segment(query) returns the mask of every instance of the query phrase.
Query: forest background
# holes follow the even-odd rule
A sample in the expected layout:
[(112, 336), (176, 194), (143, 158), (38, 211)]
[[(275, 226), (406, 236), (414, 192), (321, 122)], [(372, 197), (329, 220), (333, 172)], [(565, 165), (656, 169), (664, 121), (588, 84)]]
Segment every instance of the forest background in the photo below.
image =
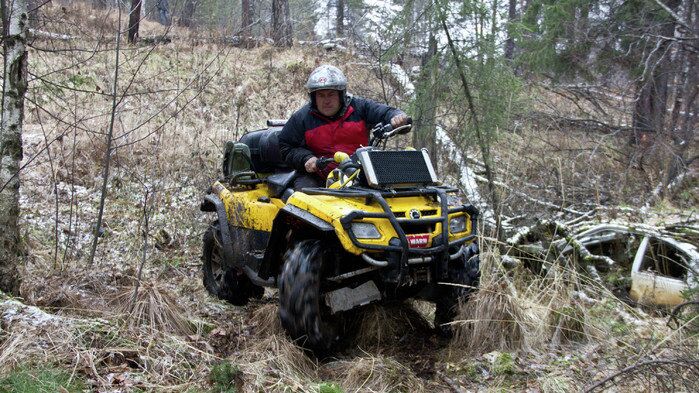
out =
[[(0, 348), (0, 391), (163, 390), (186, 391), (401, 391), (526, 390), (537, 391), (675, 389), (693, 390), (698, 379), (697, 329), (666, 327), (668, 309), (630, 305), (614, 291), (628, 284), (628, 276), (615, 271), (598, 280), (576, 267), (558, 266), (543, 278), (522, 266), (507, 268), (498, 262), (508, 255), (507, 239), (526, 228), (553, 221), (575, 226), (614, 221), (639, 226), (684, 228), (682, 240), (697, 244), (697, 149), (699, 6), (692, 0), (585, 0), (457, 1), (441, 0), (225, 1), (221, 0), (81, 1), (2, 1), (4, 66), (2, 134), (0, 140), (0, 284), (3, 291)], [(206, 189), (219, 175), (222, 146), (271, 118), (286, 118), (307, 99), (303, 86), (310, 71), (321, 62), (335, 64), (348, 74), (350, 92), (405, 109), (415, 120), (413, 132), (397, 144), (429, 149), (445, 183), (457, 185), (483, 211), (482, 230), (487, 266), (480, 297), (463, 315), (463, 332), (448, 343), (439, 342), (428, 323), (434, 307), (418, 302), (369, 311), (356, 346), (331, 361), (314, 361), (286, 340), (276, 320), (274, 293), (242, 309), (208, 298), (201, 284), (201, 237), (209, 219), (197, 209)]]

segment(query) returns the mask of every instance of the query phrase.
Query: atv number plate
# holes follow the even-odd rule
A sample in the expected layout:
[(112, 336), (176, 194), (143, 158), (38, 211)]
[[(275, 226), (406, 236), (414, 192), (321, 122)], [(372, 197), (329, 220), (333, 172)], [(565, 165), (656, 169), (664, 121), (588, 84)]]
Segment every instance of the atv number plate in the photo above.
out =
[(410, 235), (406, 235), (409, 245), (410, 248), (425, 248), (428, 246), (429, 238), (429, 234), (408, 234)]

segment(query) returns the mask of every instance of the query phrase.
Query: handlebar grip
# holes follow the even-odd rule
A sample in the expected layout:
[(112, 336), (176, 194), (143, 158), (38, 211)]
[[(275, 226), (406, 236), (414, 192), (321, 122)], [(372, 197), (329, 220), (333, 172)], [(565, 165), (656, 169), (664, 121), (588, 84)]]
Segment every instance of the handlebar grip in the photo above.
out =
[(326, 157), (319, 157), (316, 162), (316, 166), (319, 170), (323, 170), (326, 166), (332, 162), (334, 162), (334, 160), (331, 156), (330, 158)]

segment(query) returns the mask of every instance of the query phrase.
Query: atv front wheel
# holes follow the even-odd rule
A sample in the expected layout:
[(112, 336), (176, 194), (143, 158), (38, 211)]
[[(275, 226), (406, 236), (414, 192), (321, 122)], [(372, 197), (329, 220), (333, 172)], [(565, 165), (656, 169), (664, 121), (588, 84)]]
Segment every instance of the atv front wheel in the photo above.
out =
[(284, 266), (279, 283), (280, 315), (281, 323), (292, 339), (297, 340), (300, 345), (317, 353), (323, 353), (329, 350), (338, 340), (338, 333), (339, 317), (331, 315), (329, 308), (323, 302), (321, 289), (322, 269), (324, 262), (328, 262), (329, 250), (323, 250), (320, 240), (302, 240), (286, 253)]
[(448, 282), (459, 285), (442, 285), (439, 291), (440, 295), (436, 302), (435, 317), (434, 324), (440, 334), (444, 337), (451, 337), (452, 333), (452, 326), (447, 324), (453, 321), (458, 312), (459, 304), (463, 304), (467, 302), (471, 294), (475, 291), (479, 284), (480, 272), (480, 263), (477, 244), (473, 243), (465, 252), (461, 257), (449, 262), (448, 278)]
[(242, 270), (238, 269), (226, 269), (224, 262), (222, 248), (219, 234), (216, 226), (210, 226), (203, 236), (203, 283), (208, 292), (214, 296), (227, 301), (235, 305), (241, 306), (247, 304), (251, 297), (260, 298), (264, 294), (264, 289), (252, 283)]

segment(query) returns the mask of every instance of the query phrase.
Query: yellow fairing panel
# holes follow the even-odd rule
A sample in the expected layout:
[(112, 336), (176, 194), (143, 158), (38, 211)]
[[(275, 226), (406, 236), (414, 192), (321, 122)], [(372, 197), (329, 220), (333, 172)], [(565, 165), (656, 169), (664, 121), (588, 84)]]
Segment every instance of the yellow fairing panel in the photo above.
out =
[(273, 221), (279, 210), (285, 205), (280, 199), (274, 198), (269, 198), (269, 191), (267, 185), (263, 184), (257, 185), (255, 189), (231, 192), (218, 182), (212, 187), (222, 201), (225, 207), (229, 222), (231, 225), (250, 229), (271, 232)]
[[(332, 196), (328, 195), (310, 195), (300, 192), (296, 192), (289, 199), (287, 203), (304, 210), (329, 223), (334, 227), (339, 240), (347, 251), (357, 255), (367, 251), (354, 245), (349, 236), (342, 226), (340, 219), (351, 212), (356, 210), (374, 213), (384, 213), (383, 209), (377, 203), (367, 204), (365, 197), (353, 198)], [(423, 212), (423, 218), (432, 217), (438, 217), (441, 213), (440, 204), (427, 197), (412, 196), (408, 197), (386, 198), (387, 203), (397, 218), (405, 218), (405, 214), (413, 208)], [(390, 239), (398, 236), (388, 219), (382, 218), (366, 218), (360, 221), (373, 223), (379, 231), (381, 237), (377, 239), (359, 239), (362, 243), (374, 245), (388, 245)], [(464, 237), (471, 233), (471, 221), (467, 213), (454, 213), (450, 218), (459, 215), (465, 215), (466, 223), (466, 229), (462, 232), (449, 235), (449, 242)], [(435, 224), (435, 229), (431, 232), (428, 247), (432, 246), (432, 239), (442, 233), (441, 224)]]

